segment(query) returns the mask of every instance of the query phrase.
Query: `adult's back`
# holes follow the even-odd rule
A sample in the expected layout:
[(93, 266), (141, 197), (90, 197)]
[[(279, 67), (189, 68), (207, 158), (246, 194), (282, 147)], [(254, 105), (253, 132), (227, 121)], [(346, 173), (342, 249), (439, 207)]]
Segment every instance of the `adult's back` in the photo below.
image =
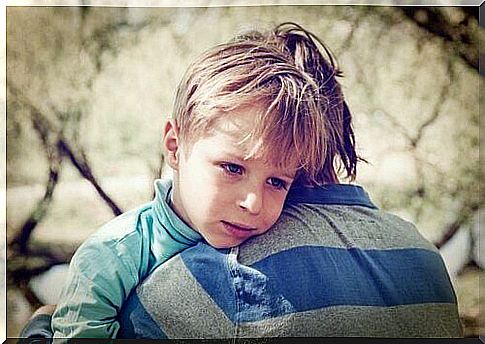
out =
[(349, 185), (332, 185), (322, 188), (297, 188), (289, 195), (287, 204), (280, 219), (272, 230), (233, 249), (215, 249), (202, 242), (176, 256), (159, 268), (131, 295), (122, 312), (120, 337), (173, 338), (209, 338), (294, 336), (425, 337), (460, 337), (462, 333), (454, 292), (441, 257), (435, 247), (425, 240), (412, 224), (393, 215), (382, 212), (373, 205), (362, 188)]

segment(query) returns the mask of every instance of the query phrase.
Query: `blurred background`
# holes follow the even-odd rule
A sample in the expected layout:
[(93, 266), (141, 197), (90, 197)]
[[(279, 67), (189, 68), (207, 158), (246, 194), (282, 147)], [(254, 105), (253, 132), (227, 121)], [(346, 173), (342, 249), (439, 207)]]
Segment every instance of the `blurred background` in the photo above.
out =
[(102, 224), (118, 214), (152, 199), (152, 181), (164, 172), (160, 141), (163, 122), (170, 115), (176, 86), (188, 64), (203, 51), (244, 31), (252, 29), (267, 30), (281, 22), (292, 21), (300, 24), (320, 37), (332, 50), (344, 75), (341, 82), (354, 118), (358, 153), (370, 162), (359, 166), (357, 183), (364, 186), (377, 206), (415, 223), (423, 235), (439, 248), (444, 258), (458, 297), (460, 313), (467, 337), (485, 333), (479, 322), (479, 308), (485, 304), (483, 289), (479, 292), (479, 279), (484, 277), (485, 257), (478, 257), (478, 246), (485, 239), (479, 233), (481, 201), (479, 190), (481, 171), (479, 163), (479, 84), (480, 80), (478, 43), (485, 33), (478, 23), (478, 7), (294, 6), (203, 7), (195, 8), (143, 8), (85, 7), (7, 7), (7, 215), (6, 220), (7, 242), (1, 244), (6, 256), (7, 337), (15, 337), (35, 309), (42, 304), (56, 302), (67, 264), (76, 247)]

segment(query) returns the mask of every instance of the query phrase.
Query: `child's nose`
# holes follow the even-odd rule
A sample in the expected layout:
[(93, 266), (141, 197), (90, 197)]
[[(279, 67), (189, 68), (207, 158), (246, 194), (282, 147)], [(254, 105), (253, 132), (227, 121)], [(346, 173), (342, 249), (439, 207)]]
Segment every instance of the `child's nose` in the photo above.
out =
[(256, 215), (260, 213), (262, 208), (263, 203), (262, 194), (261, 192), (253, 191), (252, 192), (248, 192), (246, 193), (244, 198), (240, 203), (240, 207), (245, 210), (254, 215)]

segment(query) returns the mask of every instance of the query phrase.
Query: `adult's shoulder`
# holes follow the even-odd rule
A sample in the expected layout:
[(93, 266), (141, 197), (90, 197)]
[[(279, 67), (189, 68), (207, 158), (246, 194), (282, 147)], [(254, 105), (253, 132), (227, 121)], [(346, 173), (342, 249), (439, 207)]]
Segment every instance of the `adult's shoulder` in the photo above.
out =
[(396, 215), (383, 211), (373, 204), (364, 189), (356, 186), (344, 185), (333, 188), (300, 193), (287, 202), (280, 218), (271, 230), (263, 236), (254, 237), (241, 246), (240, 259), (245, 262), (256, 261), (270, 255), (297, 247), (315, 246), (340, 249), (358, 248), (366, 250), (409, 249), (421, 249), (437, 252), (436, 248), (420, 233), (414, 224)]
[(400, 217), (380, 209), (372, 200), (368, 192), (361, 185), (347, 184), (332, 184), (319, 187), (297, 187), (289, 193), (287, 205), (281, 217), (281, 222), (285, 227), (293, 223), (305, 227), (306, 233), (315, 231), (319, 234), (326, 233), (325, 237), (318, 241), (323, 244), (348, 246), (354, 244), (359, 247), (366, 248), (401, 248), (413, 247), (434, 250), (434, 246), (421, 235), (414, 224)]

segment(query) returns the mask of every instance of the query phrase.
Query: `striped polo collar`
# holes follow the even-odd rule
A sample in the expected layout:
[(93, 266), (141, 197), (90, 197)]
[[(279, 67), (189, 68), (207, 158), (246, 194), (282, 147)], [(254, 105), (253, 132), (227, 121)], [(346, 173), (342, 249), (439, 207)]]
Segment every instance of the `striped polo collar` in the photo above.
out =
[(301, 203), (316, 204), (353, 205), (358, 205), (367, 207), (377, 209), (367, 193), (361, 186), (348, 184), (326, 184), (326, 185), (314, 187), (307, 187), (299, 186), (291, 188), (287, 197), (286, 203), (289, 204)]

